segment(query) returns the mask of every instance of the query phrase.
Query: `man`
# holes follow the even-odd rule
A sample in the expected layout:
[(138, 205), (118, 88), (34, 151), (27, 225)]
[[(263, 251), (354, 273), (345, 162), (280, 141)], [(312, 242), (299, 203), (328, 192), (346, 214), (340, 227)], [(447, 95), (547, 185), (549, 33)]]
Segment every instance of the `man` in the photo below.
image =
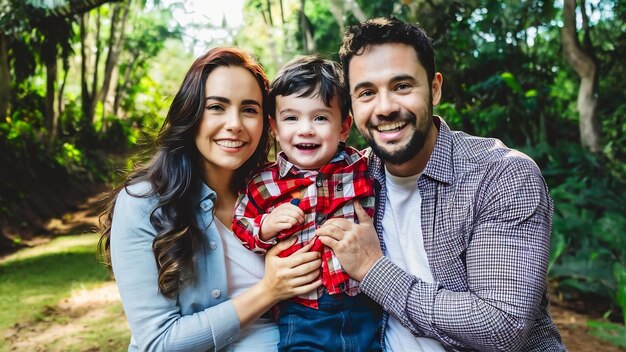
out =
[(476, 137), (450, 130), (441, 117), (433, 116), (432, 107), (440, 102), (443, 76), (435, 70), (432, 42), (421, 28), (393, 19), (379, 18), (348, 28), (340, 53), (347, 85), (352, 97), (353, 117), (356, 125), (371, 147), (370, 171), (377, 183), (377, 206), (374, 224), (356, 203), (359, 224), (337, 219), (328, 220), (317, 232), (322, 242), (333, 249), (346, 272), (361, 283), (361, 290), (381, 305), (389, 315), (382, 334), (386, 350), (399, 351), (475, 350), (482, 351), (561, 351), (565, 348), (548, 312), (546, 280), (553, 206), (540, 170), (530, 158), (505, 146), (499, 140)]

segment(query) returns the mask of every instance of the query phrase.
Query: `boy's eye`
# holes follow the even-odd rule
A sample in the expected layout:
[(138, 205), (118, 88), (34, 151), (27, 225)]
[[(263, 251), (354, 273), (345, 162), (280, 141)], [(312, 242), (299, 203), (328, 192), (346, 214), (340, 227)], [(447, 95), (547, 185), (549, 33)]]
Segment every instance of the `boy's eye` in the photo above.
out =
[(330, 120), (327, 118), (329, 117), (327, 117), (323, 115), (319, 115), (314, 118), (315, 123), (316, 122), (322, 122)]

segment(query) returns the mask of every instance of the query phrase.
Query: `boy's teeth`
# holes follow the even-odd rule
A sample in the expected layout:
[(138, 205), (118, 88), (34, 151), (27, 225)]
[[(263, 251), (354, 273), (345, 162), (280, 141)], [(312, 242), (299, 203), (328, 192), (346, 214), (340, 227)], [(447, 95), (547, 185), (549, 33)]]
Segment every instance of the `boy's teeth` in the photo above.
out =
[(231, 148), (235, 148), (243, 146), (244, 142), (242, 141), (221, 140), (220, 140), (215, 142), (217, 143), (217, 144), (224, 147)]
[(398, 129), (404, 126), (406, 122), (401, 121), (397, 121), (397, 122), (388, 123), (384, 123), (377, 126), (377, 130), (380, 132), (384, 132), (393, 130)]

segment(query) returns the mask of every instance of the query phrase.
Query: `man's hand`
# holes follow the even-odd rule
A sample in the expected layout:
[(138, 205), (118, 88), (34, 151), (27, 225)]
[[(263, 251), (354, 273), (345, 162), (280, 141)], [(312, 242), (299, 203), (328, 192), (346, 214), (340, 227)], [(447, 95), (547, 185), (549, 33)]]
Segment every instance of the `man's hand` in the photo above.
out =
[(295, 225), (300, 224), (304, 222), (304, 212), (297, 206), (291, 203), (284, 203), (274, 209), (263, 219), (259, 235), (260, 239), (264, 241), (268, 241), (277, 235), (281, 231), (288, 229)]
[(372, 220), (367, 214), (358, 201), (354, 201), (354, 205), (355, 211), (359, 224), (356, 224), (346, 219), (335, 218), (327, 220), (321, 227), (316, 230), (316, 234), (322, 243), (332, 249), (339, 260), (344, 270), (354, 279), (358, 281), (362, 280), (371, 268), (383, 255), (377, 235), (374, 228)]

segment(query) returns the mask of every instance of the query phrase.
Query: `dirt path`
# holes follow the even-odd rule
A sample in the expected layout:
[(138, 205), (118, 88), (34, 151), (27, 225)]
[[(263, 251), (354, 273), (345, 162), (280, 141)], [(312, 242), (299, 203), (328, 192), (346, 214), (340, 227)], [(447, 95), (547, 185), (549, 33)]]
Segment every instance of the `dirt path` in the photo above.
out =
[[(129, 335), (128, 328), (119, 300), (119, 296), (114, 282), (110, 282), (105, 285), (92, 290), (77, 290), (69, 297), (59, 302), (57, 306), (48, 308), (43, 319), (18, 325), (6, 332), (5, 337), (14, 351), (66, 351), (72, 346), (81, 351), (110, 351), (123, 350), (128, 346), (118, 341), (109, 341), (109, 349), (94, 349), (81, 345), (80, 335), (97, 333), (93, 328), (120, 330), (122, 335)], [(575, 312), (567, 308), (565, 304), (558, 301), (552, 301), (551, 313), (567, 347), (571, 351), (589, 352), (593, 351), (616, 352), (624, 352), (626, 349), (613, 346), (589, 334), (586, 322), (591, 319), (600, 320), (600, 317)], [(47, 227), (50, 232), (64, 234), (92, 230), (97, 226), (98, 202), (105, 194), (100, 194), (89, 199), (74, 212), (49, 222)], [(45, 238), (34, 239), (30, 245), (46, 242)]]
[(91, 351), (120, 351), (127, 348), (128, 338), (108, 341), (108, 347), (104, 348), (98, 347), (91, 347), (83, 341), (82, 336), (98, 334), (101, 327), (109, 325), (113, 328), (128, 332), (128, 325), (125, 319), (119, 300), (119, 295), (114, 281), (103, 286), (90, 290), (80, 290), (73, 293), (71, 297), (63, 300), (55, 307), (48, 307), (44, 313), (44, 318), (34, 322), (19, 324), (6, 331), (4, 338), (9, 344), (11, 351), (66, 351), (70, 350)]

